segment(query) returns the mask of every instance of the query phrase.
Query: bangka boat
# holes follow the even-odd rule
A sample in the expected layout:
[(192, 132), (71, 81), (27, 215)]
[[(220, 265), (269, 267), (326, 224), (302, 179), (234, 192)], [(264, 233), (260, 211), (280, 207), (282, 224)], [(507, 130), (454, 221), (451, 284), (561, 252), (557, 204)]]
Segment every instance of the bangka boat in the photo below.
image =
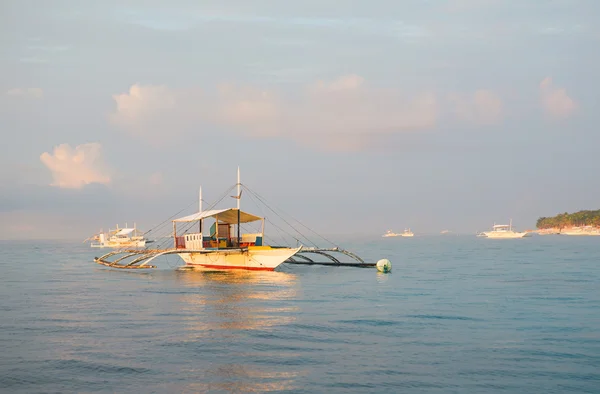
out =
[(110, 230), (106, 233), (101, 231), (97, 234), (85, 240), (84, 242), (89, 240), (93, 241), (90, 246), (94, 248), (138, 248), (145, 247), (147, 243), (153, 242), (146, 239), (142, 236), (134, 223), (134, 228), (129, 228), (126, 224), (125, 228), (119, 228), (118, 223), (115, 230)]
[(528, 232), (519, 232), (513, 231), (512, 224), (512, 218), (509, 225), (493, 225), (492, 230), (493, 231), (489, 231), (481, 233), (484, 237), (488, 238), (497, 239), (508, 239), (521, 238), (526, 237), (532, 235)]
[[(125, 249), (109, 253), (94, 259), (96, 263), (114, 268), (131, 269), (157, 268), (149, 263), (158, 257), (175, 254), (185, 262), (184, 268), (207, 270), (224, 270), (235, 269), (272, 271), (286, 261), (297, 264), (347, 265), (366, 267), (375, 267), (375, 264), (366, 263), (359, 257), (338, 247), (330, 248), (306, 247), (302, 245), (295, 247), (265, 245), (264, 236), (265, 218), (240, 210), (240, 203), (242, 192), (238, 167), (237, 195), (232, 197), (238, 200), (236, 208), (214, 209), (202, 210), (202, 188), (199, 194), (199, 210), (195, 213), (172, 220), (173, 231), (170, 237), (173, 243), (172, 247), (160, 249), (130, 250)], [(242, 233), (241, 224), (260, 222), (260, 232)], [(352, 258), (357, 263), (343, 263), (331, 254), (340, 253)], [(307, 255), (323, 256), (329, 259), (330, 263), (317, 262)], [(205, 231), (207, 222), (212, 222), (206, 235)]]

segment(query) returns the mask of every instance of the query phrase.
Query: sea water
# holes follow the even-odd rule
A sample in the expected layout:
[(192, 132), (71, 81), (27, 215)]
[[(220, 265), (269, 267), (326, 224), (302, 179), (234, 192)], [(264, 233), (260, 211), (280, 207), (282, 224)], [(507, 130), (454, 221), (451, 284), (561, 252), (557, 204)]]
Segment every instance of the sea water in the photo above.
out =
[(213, 272), (175, 271), (181, 262), (172, 256), (159, 262), (159, 269), (130, 271), (109, 269), (91, 262), (101, 252), (75, 242), (0, 242), (0, 393), (108, 392), (127, 393), (252, 392), (526, 393), (600, 393), (600, 237), (537, 236), (514, 240), (492, 240), (468, 236), (445, 235), (340, 242), (342, 246), (373, 262), (386, 257), (393, 263), (393, 272), (385, 275), (372, 268), (282, 265), (276, 272)]

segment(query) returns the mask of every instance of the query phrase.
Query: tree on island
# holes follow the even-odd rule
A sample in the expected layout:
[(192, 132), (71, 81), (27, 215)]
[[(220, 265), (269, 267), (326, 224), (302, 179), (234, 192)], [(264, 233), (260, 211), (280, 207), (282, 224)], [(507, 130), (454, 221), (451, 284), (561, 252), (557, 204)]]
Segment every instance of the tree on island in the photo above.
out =
[(600, 210), (583, 210), (570, 214), (566, 212), (559, 214), (553, 217), (541, 217), (537, 220), (536, 225), (538, 229), (559, 228), (559, 229), (572, 227), (589, 226), (600, 227)]

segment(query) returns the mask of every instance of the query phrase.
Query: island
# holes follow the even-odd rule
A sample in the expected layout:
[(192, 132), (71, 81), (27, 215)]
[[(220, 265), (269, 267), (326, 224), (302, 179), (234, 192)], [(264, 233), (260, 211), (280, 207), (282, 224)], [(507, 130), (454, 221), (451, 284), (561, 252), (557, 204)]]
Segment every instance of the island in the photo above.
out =
[(572, 235), (596, 235), (600, 230), (600, 210), (583, 210), (573, 213), (562, 213), (552, 217), (541, 217), (536, 221), (536, 226), (540, 233), (556, 233)]

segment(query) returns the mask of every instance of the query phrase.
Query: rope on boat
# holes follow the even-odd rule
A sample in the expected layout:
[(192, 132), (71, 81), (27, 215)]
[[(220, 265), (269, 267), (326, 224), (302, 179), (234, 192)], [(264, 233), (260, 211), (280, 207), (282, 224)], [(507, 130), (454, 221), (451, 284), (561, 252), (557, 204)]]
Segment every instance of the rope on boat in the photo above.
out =
[[(291, 228), (295, 231), (302, 237), (314, 246), (317, 247), (317, 245), (307, 237), (299, 231), (278, 213), (266, 202), (264, 198), (263, 198), (255, 192), (243, 184), (242, 187), (252, 194), (264, 205), (282, 220)], [(288, 214), (279, 209), (280, 211), (296, 221), (305, 227), (302, 223)], [(336, 246), (333, 242), (329, 241), (312, 230), (308, 229), (328, 242)], [(298, 241), (298, 238), (293, 237)]]
[[(269, 220), (269, 224), (271, 225), (283, 233), (284, 233), (289, 236), (293, 239), (299, 244), (303, 243), (296, 237), (283, 229), (273, 222)], [(248, 190), (244, 185), (242, 185), (250, 194), (248, 195), (253, 202), (259, 207), (260, 207), (258, 203), (257, 204), (252, 196), (252, 191)], [(267, 237), (264, 233), (263, 235), (264, 239), (274, 241), (271, 237)], [(316, 246), (313, 242), (308, 239), (309, 238), (303, 237), (310, 243), (311, 243)], [(262, 212), (262, 208), (261, 210), (262, 216), (267, 220), (265, 215)], [(264, 202), (261, 203), (270, 209)]]
[[(284, 212), (281, 208), (276, 208), (278, 209), (284, 214), (288, 216), (302, 226), (320, 238), (333, 245), (336, 247), (339, 247), (336, 243), (326, 238), (310, 228), (288, 213)], [(271, 209), (266, 201), (267, 200), (263, 197), (262, 197), (255, 192), (251, 190), (246, 186), (242, 184), (242, 187), (246, 188), (249, 192), (254, 194), (262, 203)], [(286, 222), (290, 227), (294, 228), (290, 224)], [(298, 230), (295, 231), (299, 232), (301, 234)], [(303, 236), (306, 238), (304, 235)]]

